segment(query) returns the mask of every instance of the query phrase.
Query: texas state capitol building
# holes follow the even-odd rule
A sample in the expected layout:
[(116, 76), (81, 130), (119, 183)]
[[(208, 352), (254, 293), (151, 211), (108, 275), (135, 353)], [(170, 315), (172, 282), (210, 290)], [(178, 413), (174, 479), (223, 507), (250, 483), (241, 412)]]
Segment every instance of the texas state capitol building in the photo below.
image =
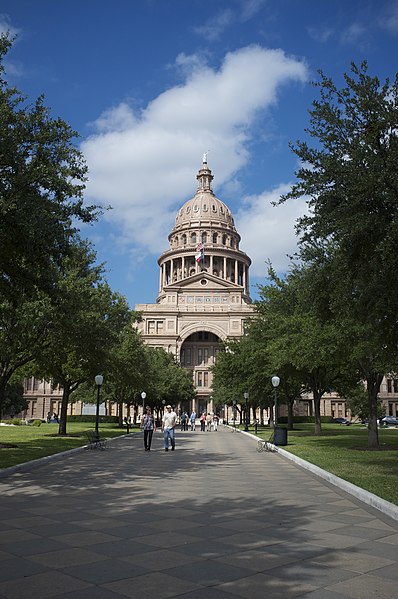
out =
[[(191, 370), (196, 389), (196, 396), (190, 405), (176, 406), (189, 411), (213, 411), (211, 396), (212, 390), (212, 375), (210, 371), (220, 347), (220, 342), (229, 338), (240, 338), (243, 333), (244, 321), (254, 313), (249, 293), (249, 269), (252, 261), (240, 248), (241, 238), (235, 227), (232, 215), (228, 207), (214, 195), (212, 188), (213, 175), (207, 164), (206, 153), (197, 176), (198, 186), (195, 195), (183, 205), (177, 214), (174, 227), (169, 236), (169, 249), (159, 257), (159, 291), (156, 304), (138, 304), (135, 309), (142, 312), (142, 322), (137, 325), (145, 342), (152, 347), (160, 347), (174, 354), (183, 366)], [(34, 377), (26, 377), (24, 383), (24, 397), (28, 403), (28, 408), (22, 412), (22, 417), (45, 418), (48, 411), (60, 414), (62, 391), (60, 387)], [(398, 377), (389, 376), (383, 379), (379, 396), (385, 406), (387, 415), (398, 415)], [(321, 414), (336, 417), (351, 417), (345, 401), (334, 393), (326, 393), (321, 402)], [(304, 395), (294, 408), (295, 414), (313, 415), (313, 401), (311, 395)], [(71, 402), (68, 407), (68, 414), (84, 414), (85, 407), (81, 402)], [(107, 407), (107, 414), (117, 415), (117, 406), (110, 403)], [(282, 416), (286, 413), (283, 403), (280, 407)], [(238, 404), (243, 398), (236, 397)], [(223, 416), (228, 417), (227, 408)], [(270, 411), (265, 410), (267, 419)]]
[(159, 272), (159, 292), (155, 304), (137, 304), (136, 310), (142, 312), (142, 320), (137, 326), (145, 343), (150, 346), (161, 348), (173, 353), (181, 365), (191, 370), (197, 397), (188, 405), (182, 406), (188, 411), (212, 411), (212, 374), (210, 370), (220, 349), (220, 342), (228, 338), (241, 337), (243, 333), (244, 321), (254, 313), (249, 292), (249, 270), (251, 263), (249, 256), (240, 249), (241, 238), (235, 227), (233, 217), (227, 205), (215, 196), (212, 187), (213, 175), (207, 163), (207, 155), (204, 153), (202, 165), (196, 177), (198, 184), (195, 195), (184, 204), (177, 213), (174, 227), (168, 237), (170, 247), (158, 258)]

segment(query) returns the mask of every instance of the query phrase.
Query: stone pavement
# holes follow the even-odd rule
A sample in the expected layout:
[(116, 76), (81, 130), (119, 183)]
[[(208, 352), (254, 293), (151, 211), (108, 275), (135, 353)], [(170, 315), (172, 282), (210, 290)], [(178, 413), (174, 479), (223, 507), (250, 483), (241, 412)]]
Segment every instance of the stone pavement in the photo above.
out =
[(156, 432), (152, 452), (144, 452), (141, 434), (137, 433), (112, 441), (105, 451), (83, 450), (0, 479), (0, 599), (120, 599), (124, 598), (235, 599), (288, 599), (294, 597), (317, 599), (369, 598), (390, 599), (398, 596), (398, 523), (277, 454), (256, 452), (256, 440), (222, 427), (218, 432), (178, 432), (176, 452), (163, 452), (161, 434)]

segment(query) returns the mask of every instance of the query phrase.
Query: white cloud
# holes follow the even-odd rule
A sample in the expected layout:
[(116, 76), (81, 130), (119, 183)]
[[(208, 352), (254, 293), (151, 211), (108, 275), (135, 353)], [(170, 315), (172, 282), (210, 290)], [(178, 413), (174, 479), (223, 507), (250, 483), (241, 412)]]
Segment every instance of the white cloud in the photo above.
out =
[(333, 28), (325, 27), (316, 28), (312, 27), (308, 27), (310, 28), (307, 28), (308, 33), (311, 38), (320, 43), (326, 43), (333, 36), (334, 32)]
[(355, 44), (362, 40), (366, 38), (367, 32), (367, 28), (360, 23), (357, 22), (353, 23), (347, 28), (343, 31), (340, 37), (342, 44)]
[(210, 17), (205, 24), (199, 26), (194, 29), (195, 33), (203, 37), (209, 41), (213, 41), (219, 39), (226, 29), (237, 22), (246, 22), (253, 18), (261, 9), (267, 1), (265, 0), (235, 0), (235, 4), (226, 9), (220, 11), (215, 15)]
[(226, 28), (232, 24), (235, 19), (235, 15), (231, 9), (226, 9), (221, 11), (215, 16), (211, 18), (208, 22), (203, 25), (196, 27), (195, 31), (198, 35), (202, 36), (209, 41), (213, 41), (219, 38)]
[(8, 31), (11, 36), (12, 37), (21, 33), (21, 30), (11, 25), (10, 19), (8, 15), (0, 13), (0, 34), (2, 35), (7, 33)]
[(266, 261), (270, 260), (275, 270), (280, 273), (286, 273), (290, 263), (290, 258), (297, 250), (297, 239), (294, 229), (297, 219), (308, 212), (306, 202), (302, 200), (291, 200), (277, 206), (271, 205), (279, 200), (280, 196), (287, 193), (292, 187), (288, 184), (283, 184), (270, 191), (266, 191), (259, 195), (246, 197), (242, 208), (237, 213), (235, 219), (235, 225), (242, 238), (241, 249), (247, 253), (252, 260), (251, 273), (252, 277), (266, 277), (267, 271)]
[(394, 33), (398, 32), (398, 2), (394, 2), (389, 6), (385, 8), (385, 13), (379, 20), (379, 25), (382, 29), (386, 29), (391, 32)]
[[(195, 192), (195, 176), (204, 151), (210, 150), (209, 164), (215, 174), (217, 187), (234, 184), (234, 176), (250, 159), (249, 142), (257, 132), (258, 115), (263, 116), (276, 102), (281, 86), (293, 82), (304, 82), (308, 76), (305, 63), (289, 57), (282, 51), (265, 49), (259, 46), (250, 46), (227, 54), (218, 70), (212, 69), (200, 60), (184, 60), (185, 78), (182, 84), (171, 88), (158, 96), (137, 114), (125, 103), (107, 111), (96, 120), (97, 132), (82, 143), (82, 150), (88, 162), (90, 179), (86, 199), (114, 207), (103, 217), (119, 225), (121, 241), (129, 238), (131, 249), (158, 254), (165, 249), (165, 241), (172, 227), (177, 209)], [(249, 203), (247, 210), (257, 209)], [(189, 63), (193, 68), (186, 72)]]

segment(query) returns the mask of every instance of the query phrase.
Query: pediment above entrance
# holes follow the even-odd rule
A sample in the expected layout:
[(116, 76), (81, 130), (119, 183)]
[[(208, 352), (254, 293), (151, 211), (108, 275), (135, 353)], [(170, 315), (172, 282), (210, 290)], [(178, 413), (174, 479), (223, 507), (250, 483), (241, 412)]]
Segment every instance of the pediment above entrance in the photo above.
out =
[(168, 292), (173, 291), (183, 293), (200, 290), (203, 291), (226, 291), (243, 292), (243, 288), (239, 285), (233, 283), (219, 278), (206, 272), (198, 273), (192, 276), (179, 281), (177, 281), (164, 287), (164, 291)]

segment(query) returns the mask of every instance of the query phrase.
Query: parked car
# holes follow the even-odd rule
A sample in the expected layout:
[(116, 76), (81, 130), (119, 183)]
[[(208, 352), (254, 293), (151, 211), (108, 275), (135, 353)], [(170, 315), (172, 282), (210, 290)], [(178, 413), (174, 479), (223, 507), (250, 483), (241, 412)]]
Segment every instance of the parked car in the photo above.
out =
[(351, 421), (345, 418), (334, 418), (333, 421), (333, 423), (347, 425), (347, 426), (351, 424)]
[(386, 416), (380, 419), (380, 424), (384, 426), (398, 426), (398, 417), (390, 416)]

